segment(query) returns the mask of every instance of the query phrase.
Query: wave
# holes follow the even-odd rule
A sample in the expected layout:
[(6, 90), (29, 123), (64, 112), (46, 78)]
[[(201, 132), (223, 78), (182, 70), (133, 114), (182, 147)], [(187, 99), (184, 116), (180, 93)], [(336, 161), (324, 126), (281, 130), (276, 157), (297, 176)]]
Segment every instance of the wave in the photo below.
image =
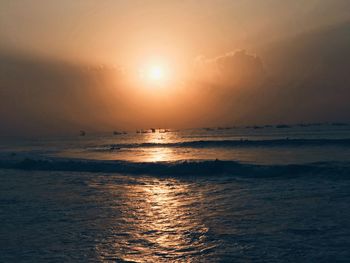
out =
[(26, 158), (13, 160), (15, 159), (0, 160), (0, 168), (5, 169), (11, 169), (47, 171), (91, 172), (112, 173), (164, 176), (204, 176), (223, 175), (253, 177), (293, 177), (303, 175), (329, 175), (334, 178), (343, 177), (350, 177), (350, 163), (346, 162), (324, 162), (304, 164), (272, 165), (265, 165), (249, 164), (232, 161), (209, 160), (205, 161), (185, 161), (163, 162), (146, 162), (110, 161), (106, 161), (79, 159), (66, 159), (62, 158), (40, 159), (34, 159)]
[(123, 149), (130, 148), (141, 148), (160, 147), (164, 147), (168, 148), (175, 147), (182, 148), (180, 147), (197, 148), (204, 148), (243, 147), (291, 147), (314, 146), (327, 146), (329, 145), (349, 147), (350, 145), (350, 139), (291, 139), (285, 138), (287, 139), (261, 140), (203, 140), (191, 141), (168, 143), (142, 143), (120, 144), (105, 145), (96, 147), (91, 147), (87, 150), (100, 151), (110, 151)]

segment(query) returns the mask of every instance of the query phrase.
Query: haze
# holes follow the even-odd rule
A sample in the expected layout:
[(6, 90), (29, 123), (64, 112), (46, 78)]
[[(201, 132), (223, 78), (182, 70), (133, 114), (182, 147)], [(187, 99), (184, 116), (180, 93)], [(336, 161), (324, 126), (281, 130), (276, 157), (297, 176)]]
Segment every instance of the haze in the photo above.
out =
[[(211, 0), (195, 1), (92, 1), (0, 0), (0, 105), (1, 135), (46, 134), (58, 134), (75, 133), (81, 129), (92, 131), (109, 131), (117, 129), (133, 129), (154, 127), (177, 128), (307, 122), (350, 121), (350, 78), (348, 72), (350, 65), (350, 2), (346, 0), (248, 1)], [(153, 72), (153, 77), (144, 79), (148, 72)]]

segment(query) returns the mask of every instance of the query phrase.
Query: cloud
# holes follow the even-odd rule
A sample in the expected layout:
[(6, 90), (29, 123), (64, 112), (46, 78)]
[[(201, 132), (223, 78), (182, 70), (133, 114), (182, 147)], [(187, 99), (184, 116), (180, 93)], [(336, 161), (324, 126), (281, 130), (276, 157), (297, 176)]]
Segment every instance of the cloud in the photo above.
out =
[(350, 38), (348, 33), (350, 28), (350, 21), (342, 23), (326, 26), (296, 35), (274, 43), (271, 43), (260, 50), (263, 57), (267, 69), (272, 76), (274, 83), (267, 88), (270, 95), (269, 101), (273, 101), (271, 108), (275, 108), (275, 112), (270, 112), (269, 115), (277, 119), (276, 112), (279, 114), (278, 118), (283, 118), (289, 122), (308, 121), (350, 121), (350, 104), (348, 103), (350, 96), (350, 76), (347, 72), (350, 67)]
[(350, 76), (348, 72), (350, 65), (350, 39), (348, 35), (349, 23), (308, 33), (257, 49), (258, 55), (252, 54), (244, 50), (237, 50), (211, 58), (201, 56), (196, 58), (187, 78), (173, 86), (160, 89), (145, 88), (125, 69), (115, 69), (104, 66), (89, 67), (26, 57), (22, 55), (5, 55), (0, 53), (0, 134), (10, 134), (75, 133), (81, 129), (110, 131), (114, 129), (129, 129), (155, 127), (192, 127), (278, 123), (337, 121), (350, 121)]
[(350, 39), (348, 34), (350, 23), (346, 22), (338, 25), (329, 26), (291, 37), (276, 43), (272, 43), (257, 51), (262, 56), (252, 55), (243, 50), (232, 52), (210, 59), (203, 57), (198, 57), (195, 63), (196, 73), (195, 85), (199, 94), (198, 98), (203, 101), (202, 105), (210, 105), (203, 108), (198, 107), (197, 115), (204, 116), (207, 123), (213, 123), (217, 125), (234, 124), (250, 124), (310, 122), (343, 121), (350, 121), (350, 76), (347, 72), (350, 67)]
[(76, 132), (82, 129), (105, 129), (118, 119), (123, 108), (123, 102), (114, 89), (116, 84), (110, 81), (112, 75), (117, 77), (120, 71), (101, 67), (89, 68), (77, 65), (41, 59), (33, 57), (27, 57), (22, 54), (14, 55), (8, 55), (0, 54), (0, 119), (1, 123), (0, 134), (23, 135), (34, 135), (50, 133)]
[(255, 110), (260, 102), (261, 96), (266, 90), (267, 73), (262, 59), (257, 55), (248, 53), (246, 50), (237, 50), (212, 58), (206, 58), (202, 56), (197, 57), (194, 63), (194, 70), (191, 81), (188, 85), (194, 94), (193, 96), (195, 103), (191, 102), (194, 106), (191, 110), (193, 117), (192, 123), (197, 126), (214, 125), (235, 125), (254, 121), (250, 113)]
[(202, 56), (197, 57), (195, 61), (195, 76), (198, 80), (230, 87), (253, 85), (261, 81), (265, 76), (265, 70), (261, 58), (253, 54), (249, 54), (244, 50), (238, 50), (210, 59), (208, 59)]

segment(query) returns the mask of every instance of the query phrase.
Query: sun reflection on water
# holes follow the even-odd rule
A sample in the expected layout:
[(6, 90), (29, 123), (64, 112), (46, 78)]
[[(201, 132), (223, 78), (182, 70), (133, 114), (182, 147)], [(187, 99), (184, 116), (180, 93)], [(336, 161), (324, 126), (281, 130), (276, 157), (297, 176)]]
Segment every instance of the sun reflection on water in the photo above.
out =
[(170, 143), (175, 142), (179, 140), (178, 134), (175, 132), (166, 132), (162, 133), (158, 132), (153, 132), (155, 133), (145, 133), (143, 136), (143, 141), (146, 143)]
[[(197, 262), (199, 254), (210, 250), (210, 243), (207, 239), (207, 235), (208, 229), (202, 221), (198, 213), (201, 202), (201, 196), (197, 195), (190, 191), (191, 183), (184, 183), (174, 179), (159, 179), (149, 178), (139, 183), (125, 186), (122, 207), (118, 207), (122, 212), (121, 224), (114, 228), (110, 241), (114, 243), (114, 252), (120, 259), (135, 262), (158, 262), (167, 261), (164, 259), (189, 262)], [(109, 189), (111, 192), (115, 191), (116, 186)]]
[(145, 149), (147, 150), (147, 154), (146, 155), (143, 159), (143, 161), (148, 162), (154, 162), (171, 161), (176, 157), (172, 149), (168, 148), (151, 148), (149, 149)]
[[(142, 160), (142, 161), (149, 162), (170, 161), (172, 161), (179, 158), (178, 154), (175, 154), (175, 152), (173, 148), (161, 147), (156, 147), (152, 148), (145, 148), (144, 150), (146, 154), (145, 155)], [(178, 139), (176, 134), (174, 133), (160, 133), (156, 132), (158, 133), (149, 133), (145, 134), (144, 141), (146, 143), (151, 143), (164, 144), (176, 142)]]

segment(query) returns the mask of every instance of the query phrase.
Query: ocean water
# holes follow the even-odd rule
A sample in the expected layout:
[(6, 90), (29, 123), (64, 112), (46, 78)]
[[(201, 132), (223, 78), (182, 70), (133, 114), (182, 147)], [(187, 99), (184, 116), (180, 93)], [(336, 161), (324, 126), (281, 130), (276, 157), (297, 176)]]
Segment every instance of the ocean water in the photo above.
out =
[(311, 125), (239, 128), (213, 128), (146, 133), (129, 132), (125, 134), (90, 134), (79, 136), (32, 139), (2, 139), (0, 150), (0, 262), (298, 262), (350, 262), (350, 125), (328, 125)]

